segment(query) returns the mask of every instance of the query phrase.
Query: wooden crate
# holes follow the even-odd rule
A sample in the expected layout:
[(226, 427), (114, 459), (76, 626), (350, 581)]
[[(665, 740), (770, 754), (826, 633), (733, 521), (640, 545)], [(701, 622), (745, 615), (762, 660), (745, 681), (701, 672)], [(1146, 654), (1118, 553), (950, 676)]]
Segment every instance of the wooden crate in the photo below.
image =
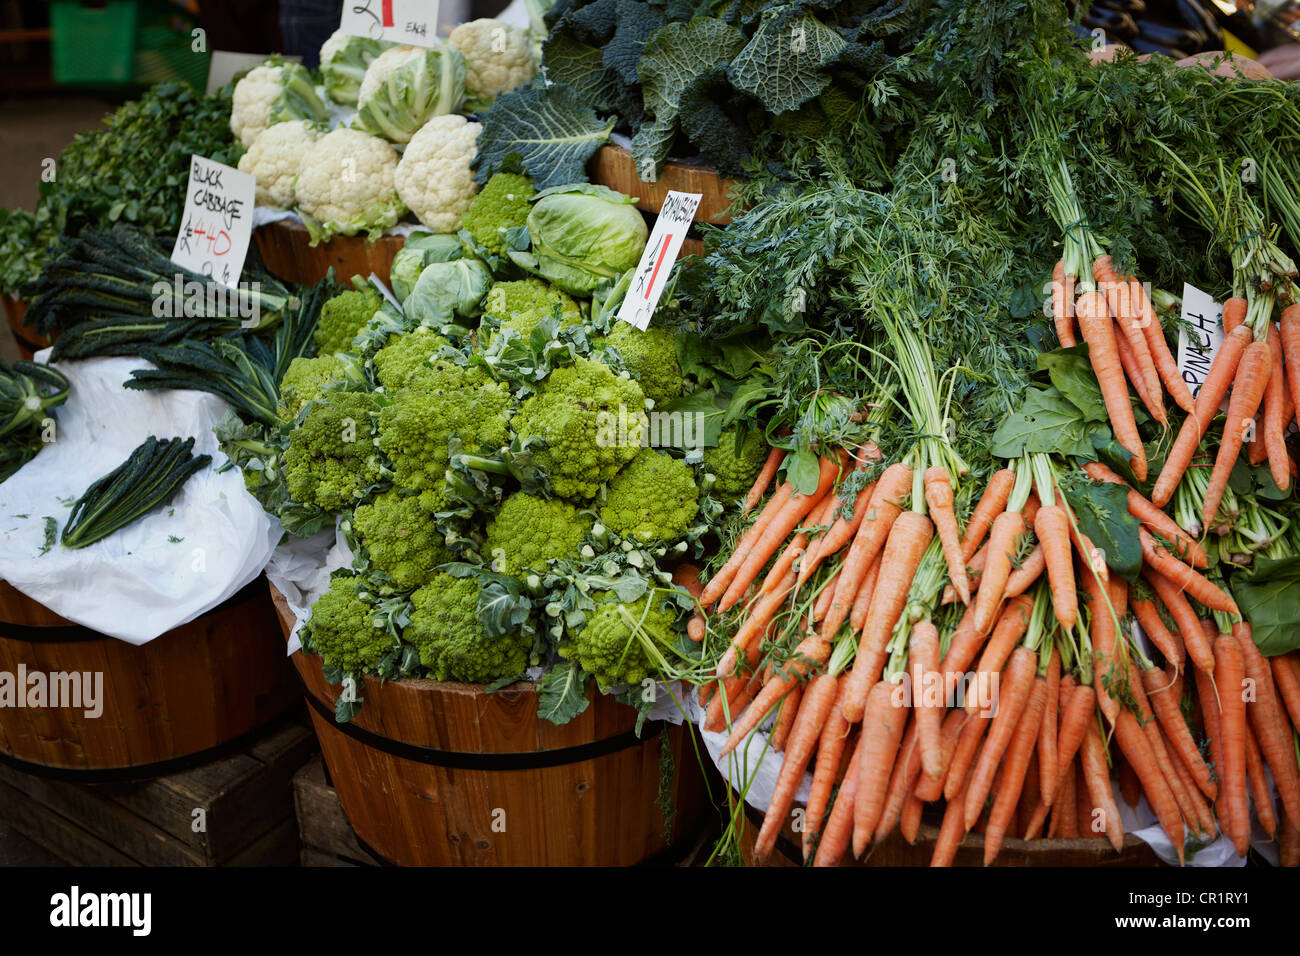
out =
[(292, 796), (292, 775), (316, 750), (315, 739), (303, 718), (280, 724), (239, 753), (181, 772), (137, 783), (80, 784), (28, 774), (0, 763), (0, 817), (9, 827), (72, 865), (127, 866), (260, 866), (297, 864), (298, 836)]

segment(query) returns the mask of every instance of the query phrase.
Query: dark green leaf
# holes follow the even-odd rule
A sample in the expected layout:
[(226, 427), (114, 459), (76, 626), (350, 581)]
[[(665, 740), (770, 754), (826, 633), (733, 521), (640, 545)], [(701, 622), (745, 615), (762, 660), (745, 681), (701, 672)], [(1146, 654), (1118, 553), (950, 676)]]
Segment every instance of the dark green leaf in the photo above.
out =
[(1083, 413), (1054, 387), (1044, 389), (1029, 389), (1021, 407), (1006, 417), (991, 437), (991, 455), (1006, 459), (1014, 459), (1028, 453), (1051, 453), (1092, 458), (1093, 445)]
[(588, 687), (591, 679), (573, 661), (559, 661), (542, 678), (539, 684), (538, 714), (555, 725), (563, 725), (583, 713), (588, 707)]
[(1291, 557), (1278, 560), (1259, 558), (1250, 573), (1233, 579), (1232, 592), (1244, 616), (1250, 622), (1253, 637), (1262, 654), (1270, 657), (1300, 649), (1300, 557)]
[(1108, 417), (1103, 398), (1088, 356), (1088, 348), (1085, 343), (1071, 348), (1061, 348), (1054, 351), (1040, 354), (1037, 359), (1038, 370), (1047, 372), (1052, 385), (1082, 413), (1087, 422), (1108, 422)]
[(1135, 579), (1141, 569), (1142, 559), (1138, 520), (1129, 513), (1127, 505), (1127, 488), (1117, 484), (1066, 480), (1061, 483), (1062, 489), (1084, 534), (1103, 552), (1106, 563), (1113, 571), (1130, 580)]
[(796, 492), (806, 495), (814, 494), (819, 483), (820, 467), (816, 454), (808, 449), (802, 449), (787, 458), (786, 474), (788, 479)]
[(588, 158), (607, 140), (615, 121), (601, 122), (593, 109), (567, 86), (520, 89), (499, 97), (482, 119), (483, 129), (479, 137), (475, 179), (484, 183), (510, 153), (516, 153), (539, 189), (587, 180), (585, 166)]

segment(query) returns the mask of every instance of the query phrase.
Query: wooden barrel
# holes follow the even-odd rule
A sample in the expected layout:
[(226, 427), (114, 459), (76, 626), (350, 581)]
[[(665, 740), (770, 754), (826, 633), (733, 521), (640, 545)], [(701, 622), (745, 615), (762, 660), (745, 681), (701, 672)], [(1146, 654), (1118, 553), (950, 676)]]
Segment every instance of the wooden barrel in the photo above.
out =
[(29, 360), (33, 358), (34, 353), (48, 347), (52, 343), (49, 339), (36, 333), (35, 329), (23, 327), (23, 319), (28, 307), (26, 302), (13, 297), (0, 295), (7, 321), (14, 340), (21, 357)]
[[(726, 225), (732, 218), (725, 213), (731, 203), (729, 192), (737, 180), (719, 176), (716, 170), (709, 166), (694, 165), (670, 160), (666, 162), (655, 182), (643, 182), (638, 175), (636, 165), (630, 152), (616, 144), (605, 144), (594, 154), (588, 164), (588, 173), (592, 181), (623, 193), (636, 199), (637, 208), (650, 213), (658, 214), (669, 190), (703, 194), (694, 222)], [(684, 240), (681, 255), (703, 255), (703, 242), (696, 236)]]
[[(1131, 834), (1126, 834), (1123, 851), (1117, 854), (1106, 839), (1068, 838), (1027, 840), (1010, 838), (1004, 840), (994, 864), (998, 867), (1158, 867), (1161, 862), (1149, 845)], [(908, 844), (897, 829), (858, 861), (847, 852), (840, 866), (897, 867), (929, 867), (940, 828), (932, 823), (922, 823), (915, 844)], [(754, 845), (763, 820), (761, 812), (745, 803), (746, 826), (738, 838), (740, 853), (746, 864), (785, 867), (803, 866), (801, 835), (795, 833), (789, 821), (776, 841), (775, 849), (765, 863), (759, 863), (754, 856)], [(968, 833), (956, 854), (953, 866), (983, 866), (984, 842), (981, 834)], [(732, 800), (740, 798), (733, 793)]]
[(85, 674), (102, 675), (101, 714), (89, 717), (84, 706), (17, 706), (15, 699), (6, 699), (0, 682), (0, 758), (29, 772), (89, 782), (156, 777), (211, 760), (252, 740), (266, 725), (296, 703), (298, 688), (284, 656), (274, 611), (260, 576), (222, 605), (144, 645), (135, 646), (68, 621), (0, 581), (0, 680), (21, 693), (26, 684), (25, 703), (55, 703), (33, 697), (33, 675), (44, 674), (47, 686), (53, 686), (52, 675)]
[[(319, 657), (300, 652), (293, 655), (326, 764), (342, 806), (361, 844), (381, 862), (403, 865), (558, 866), (625, 865), (672, 860), (690, 849), (703, 815), (703, 776), (685, 729), (645, 727), (641, 738), (634, 733), (635, 711), (597, 694), (584, 714), (563, 726), (554, 726), (538, 715), (536, 684), (521, 682), (489, 694), (484, 686), (410, 679), (385, 683), (366, 677), (360, 714), (349, 723), (337, 724), (332, 713), (339, 688), (325, 682)], [(665, 739), (671, 755), (671, 829), (656, 804), (665, 767), (660, 758)], [(295, 621), (282, 596), (271, 589), (287, 637)]]
[(338, 280), (346, 285), (354, 274), (367, 277), (373, 272), (387, 285), (392, 261), (405, 242), (403, 236), (384, 236), (372, 243), (363, 236), (337, 236), (312, 248), (307, 228), (296, 222), (284, 220), (256, 228), (253, 234), (260, 255), (267, 270), (282, 280), (299, 284), (313, 284), (321, 281), (332, 266)]

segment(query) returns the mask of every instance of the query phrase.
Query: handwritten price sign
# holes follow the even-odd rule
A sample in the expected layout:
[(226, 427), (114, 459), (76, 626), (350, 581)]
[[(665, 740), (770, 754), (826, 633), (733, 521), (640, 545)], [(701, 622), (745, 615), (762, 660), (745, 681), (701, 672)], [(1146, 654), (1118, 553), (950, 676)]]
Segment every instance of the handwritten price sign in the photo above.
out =
[(340, 27), (346, 34), (426, 47), (438, 46), (437, 30), (440, 0), (345, 0)]
[(1179, 330), (1177, 363), (1182, 376), (1189, 386), (1194, 396), (1204, 383), (1210, 367), (1222, 344), (1224, 337), (1222, 326), (1222, 305), (1216, 302), (1213, 297), (1190, 284), (1185, 283), (1183, 293), (1182, 317), (1187, 326)]
[(233, 288), (239, 281), (251, 238), (255, 191), (255, 177), (222, 164), (194, 155), (192, 160), (181, 226), (171, 256), (173, 262)]
[(669, 190), (667, 194), (627, 293), (619, 309), (618, 318), (643, 331), (647, 329), (670, 275), (688, 230), (693, 222), (703, 194), (690, 194)]

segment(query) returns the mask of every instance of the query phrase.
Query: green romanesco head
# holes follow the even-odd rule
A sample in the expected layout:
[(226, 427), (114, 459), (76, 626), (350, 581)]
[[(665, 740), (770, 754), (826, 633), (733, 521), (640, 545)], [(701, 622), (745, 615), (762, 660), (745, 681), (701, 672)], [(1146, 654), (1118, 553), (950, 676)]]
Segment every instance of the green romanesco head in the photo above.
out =
[[(521, 440), (540, 439), (545, 445), (536, 452), (535, 461), (549, 478), (551, 489), (561, 497), (589, 499), (640, 451), (644, 428), (644, 393), (635, 381), (615, 374), (608, 366), (579, 357), (573, 365), (558, 368), (547, 377), (538, 393), (524, 400), (512, 423)], [(626, 434), (621, 434), (620, 421), (627, 423)]]
[(664, 648), (671, 646), (675, 638), (674, 622), (675, 616), (671, 607), (651, 593), (633, 603), (622, 604), (610, 595), (597, 596), (598, 606), (587, 618), (581, 629), (559, 648), (560, 656), (577, 662), (583, 670), (595, 676), (602, 689), (623, 685), (634, 685), (655, 674), (655, 668), (643, 642), (647, 641)]
[(412, 590), (421, 586), (433, 576), (435, 567), (452, 560), (454, 555), (446, 548), (443, 533), (438, 530), (434, 515), (446, 507), (446, 501), (435, 490), (416, 495), (404, 495), (394, 488), (355, 508), (352, 525), (359, 543), (365, 550), (374, 566), (389, 576), (401, 590)]
[(721, 433), (717, 446), (703, 449), (703, 462), (705, 470), (715, 476), (714, 495), (723, 500), (732, 500), (744, 496), (750, 489), (766, 459), (769, 449), (761, 431), (750, 429), (737, 445), (738, 431), (734, 428), (728, 428)]
[(373, 361), (377, 380), (387, 390), (391, 392), (406, 385), (416, 370), (433, 357), (441, 348), (450, 344), (448, 339), (420, 326), (408, 333), (390, 338), (387, 344), (374, 354)]
[(461, 366), (450, 359), (433, 360), (428, 367), (417, 368), (406, 386), (391, 394), (390, 403), (381, 410), (379, 418), (379, 447), (393, 460), (395, 485), (403, 491), (418, 492), (442, 487), (450, 457), (447, 444), (453, 435), (458, 437), (466, 451), (496, 450), (508, 444), (508, 409), (512, 398), (505, 384), (492, 381), (480, 367)]
[(366, 488), (378, 481), (381, 475), (380, 463), (373, 440), (375, 403), (371, 393), (330, 392), (311, 404), (301, 422), (292, 430), (284, 457), (284, 470), (289, 494), (293, 500), (303, 504), (314, 504), (328, 511), (337, 511), (354, 503)]
[(488, 683), (498, 679), (523, 674), (528, 664), (531, 640), (519, 635), (506, 635), (490, 639), (484, 630), (478, 614), (479, 585), (474, 578), (458, 578), (439, 572), (412, 595), (413, 612), (402, 636), (419, 650), (421, 662), (437, 680), (473, 683)]
[(311, 651), (321, 656), (325, 664), (350, 673), (372, 670), (397, 643), (385, 629), (373, 626), (371, 607), (358, 596), (358, 578), (339, 576), (332, 579), (329, 590), (319, 597), (311, 609), (309, 618), (303, 629), (304, 644)]
[(292, 420), (306, 403), (321, 397), (326, 386), (345, 377), (345, 367), (332, 354), (309, 358), (300, 356), (293, 358), (280, 383), (280, 402), (277, 410), (281, 418), (287, 421)]
[(602, 523), (614, 533), (644, 542), (677, 539), (688, 529), (698, 513), (698, 491), (691, 467), (684, 462), (661, 452), (648, 448), (642, 450), (633, 461), (610, 481), (600, 515)]
[(497, 256), (506, 255), (506, 230), (525, 226), (535, 191), (530, 178), (518, 174), (499, 172), (491, 177), (474, 199), (462, 218), (462, 228), (468, 230), (478, 244)]
[(486, 537), (487, 549), (492, 559), (493, 569), (501, 573), (517, 576), (526, 570), (546, 571), (548, 559), (574, 556), (594, 525), (594, 518), (589, 514), (582, 514), (573, 504), (557, 499), (546, 499), (519, 491), (510, 495), (487, 525)]
[(334, 296), (324, 303), (314, 335), (318, 351), (322, 355), (353, 352), (352, 341), (382, 306), (383, 300), (375, 289), (368, 287), (361, 290), (349, 290)]
[(648, 399), (659, 406), (681, 396), (683, 388), (683, 375), (677, 356), (674, 332), (661, 326), (652, 326), (643, 332), (626, 322), (617, 322), (606, 339), (607, 344), (614, 346), (622, 357), (627, 370), (640, 384)]
[(575, 324), (581, 320), (581, 311), (575, 300), (566, 293), (544, 281), (536, 278), (495, 283), (488, 292), (484, 305), (484, 312), (504, 323), (513, 315), (541, 309), (545, 315), (550, 315), (556, 303), (560, 303), (564, 325)]

